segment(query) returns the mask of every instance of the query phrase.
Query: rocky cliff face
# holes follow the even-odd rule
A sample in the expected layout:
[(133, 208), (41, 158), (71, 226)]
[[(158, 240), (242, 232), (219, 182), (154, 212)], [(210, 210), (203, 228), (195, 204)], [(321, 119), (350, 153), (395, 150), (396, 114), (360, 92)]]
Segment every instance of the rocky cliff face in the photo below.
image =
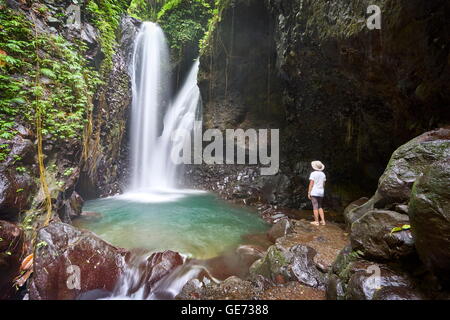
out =
[[(447, 127), (422, 134), (399, 148), (394, 152), (385, 171), (379, 181), (377, 190), (371, 199), (361, 205), (351, 205), (345, 213), (350, 233), (351, 246), (341, 252), (329, 274), (328, 289), (328, 297), (334, 299), (407, 299), (440, 298), (448, 297), (450, 261), (448, 235), (450, 223), (448, 203), (450, 203), (449, 184), (450, 131)], [(370, 280), (373, 272), (380, 272), (377, 286)]]
[(134, 39), (141, 22), (133, 18), (124, 16), (120, 25), (119, 46), (113, 58), (113, 67), (106, 80), (106, 84), (100, 88), (94, 99), (94, 110), (89, 120), (91, 124), (87, 152), (82, 160), (82, 168), (80, 178), (77, 187), (81, 195), (87, 198), (95, 198), (119, 193), (126, 183), (128, 170), (128, 124), (132, 97), (129, 67), (132, 62)]
[[(117, 40), (105, 38), (105, 29), (101, 30), (95, 26), (104, 7), (80, 5), (72, 1), (19, 1), (9, 0), (0, 2), (3, 20), (8, 15), (18, 15), (17, 38), (15, 34), (7, 34), (6, 40), (3, 27), (2, 42), (9, 41), (20, 44), (21, 37), (28, 37), (30, 42), (43, 38), (38, 44), (40, 50), (30, 52), (40, 58), (41, 76), (38, 82), (47, 90), (45, 98), (53, 102), (46, 107), (43, 117), (46, 128), (53, 122), (68, 127), (73, 121), (75, 107), (86, 111), (75, 116), (83, 128), (83, 119), (87, 119), (84, 131), (78, 129), (71, 135), (58, 135), (58, 130), (43, 130), (43, 154), (45, 173), (53, 209), (53, 220), (70, 223), (71, 219), (80, 214), (84, 199), (118, 192), (121, 188), (120, 182), (126, 174), (127, 135), (126, 130), (129, 108), (131, 104), (131, 85), (128, 73), (128, 66), (132, 56), (134, 34), (140, 25), (136, 20), (123, 16), (120, 26), (111, 31), (113, 38), (117, 30)], [(5, 277), (1, 276), (0, 297), (13, 298), (17, 295), (12, 282), (19, 273), (20, 262), (33, 248), (31, 231), (43, 223), (44, 194), (40, 184), (37, 149), (37, 130), (33, 111), (32, 116), (28, 118), (19, 114), (12, 120), (14, 125), (0, 140), (0, 224), (5, 227), (2, 237), (1, 262)], [(14, 68), (6, 69), (5, 74), (15, 80), (24, 83), (30, 107), (35, 99), (31, 89), (26, 85), (27, 81), (33, 81), (37, 58), (22, 56), (9, 49), (0, 53), (13, 56), (20, 61), (28, 62), (29, 72)], [(110, 72), (103, 71), (105, 62), (108, 58), (106, 53), (107, 41), (114, 45)], [(93, 79), (88, 76), (89, 72), (99, 74), (103, 84), (82, 86)], [(58, 112), (63, 113), (66, 99), (71, 107), (63, 120), (54, 116)], [(73, 65), (67, 66), (64, 59), (72, 59)], [(115, 13), (120, 17), (119, 6), (115, 6)], [(26, 105), (14, 106), (26, 110)], [(97, 92), (88, 92), (89, 86)], [(76, 99), (77, 106), (69, 99)], [(17, 223), (17, 227), (6, 221)], [(85, 77), (77, 80), (73, 77)], [(124, 0), (120, 5), (126, 5)]]
[[(117, 42), (114, 46), (115, 53), (111, 59), (112, 64), (110, 72), (104, 72), (103, 83), (98, 86), (95, 94), (83, 93), (89, 99), (84, 107), (87, 112), (85, 130), (77, 135), (63, 139), (54, 139), (54, 135), (46, 134), (43, 138), (44, 164), (46, 168), (46, 176), (54, 209), (63, 221), (69, 222), (70, 218), (80, 213), (83, 199), (113, 194), (120, 191), (127, 172), (127, 125), (129, 110), (131, 103), (131, 83), (128, 71), (128, 67), (132, 58), (134, 36), (141, 22), (124, 15), (117, 30)], [(37, 138), (34, 120), (16, 119), (13, 138), (0, 140), (1, 150), (0, 177), (0, 219), (15, 221), (21, 220), (20, 214), (31, 208), (33, 213), (38, 211), (44, 198), (39, 186), (39, 173), (37, 163)], [(31, 5), (10, 0), (6, 2), (6, 9), (15, 12), (31, 23), (27, 28), (34, 28), (38, 35), (43, 34), (49, 38), (60, 37), (69, 44), (77, 44), (87, 49), (69, 53), (85, 61), (85, 69), (92, 68), (100, 72), (102, 62), (106, 59), (103, 48), (105, 41), (99, 29), (91, 21), (99, 18), (84, 6), (74, 5), (71, 0), (55, 3), (51, 1), (36, 2)], [(46, 59), (58, 61), (57, 53), (48, 50)], [(52, 80), (44, 77), (40, 81), (52, 87)], [(58, 71), (53, 71), (50, 77), (59, 77)], [(76, 21), (76, 12), (80, 12), (80, 23)], [(19, 74), (16, 78), (27, 77)]]
[(281, 127), (282, 168), (281, 177), (286, 176), (290, 182), (276, 189), (275, 202), (299, 207), (308, 200), (304, 197), (310, 160), (320, 159), (326, 164), (329, 184), (328, 205), (347, 203), (358, 196), (372, 192), (393, 150), (399, 145), (427, 130), (447, 123), (450, 119), (448, 89), (449, 67), (448, 62), (449, 46), (446, 36), (449, 27), (445, 17), (450, 5), (445, 1), (378, 1), (381, 12), (381, 30), (369, 30), (366, 24), (369, 1), (293, 1), (272, 0), (266, 1), (234, 1), (232, 6), (225, 10), (213, 36), (210, 52), (202, 57), (200, 82), (204, 104), (205, 123), (207, 127)]

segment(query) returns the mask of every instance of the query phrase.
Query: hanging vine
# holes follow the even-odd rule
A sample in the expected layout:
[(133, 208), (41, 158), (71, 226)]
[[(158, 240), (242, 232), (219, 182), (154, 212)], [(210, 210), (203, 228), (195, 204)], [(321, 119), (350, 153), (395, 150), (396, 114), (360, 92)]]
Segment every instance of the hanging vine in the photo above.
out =
[(44, 90), (40, 83), (41, 71), (40, 67), (39, 44), (40, 38), (38, 34), (36, 20), (33, 15), (34, 25), (34, 40), (33, 42), (36, 56), (35, 71), (35, 77), (34, 98), (35, 96), (34, 105), (35, 117), (37, 144), (38, 162), (41, 188), (44, 196), (44, 203), (46, 210), (46, 218), (43, 226), (48, 226), (52, 216), (52, 205), (51, 198), (46, 178), (46, 172), (44, 162), (44, 160), (42, 130), (42, 118), (45, 113), (44, 105), (45, 101), (41, 98), (44, 97)]

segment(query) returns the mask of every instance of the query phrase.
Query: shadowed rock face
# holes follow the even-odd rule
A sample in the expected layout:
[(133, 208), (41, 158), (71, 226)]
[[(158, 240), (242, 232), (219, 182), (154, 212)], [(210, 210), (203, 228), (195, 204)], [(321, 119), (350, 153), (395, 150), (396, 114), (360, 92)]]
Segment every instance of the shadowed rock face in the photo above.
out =
[(134, 47), (134, 39), (141, 22), (125, 15), (121, 22), (120, 29), (119, 46), (113, 58), (113, 68), (105, 80), (106, 84), (100, 88), (94, 99), (93, 131), (89, 141), (89, 157), (82, 162), (80, 177), (76, 189), (83, 198), (88, 199), (115, 194), (121, 191), (126, 183), (128, 164), (128, 125), (132, 97), (129, 67), (132, 62)]
[[(430, 299), (448, 295), (450, 263), (449, 247), (450, 221), (449, 213), (450, 191), (450, 129), (442, 128), (422, 134), (400, 147), (394, 152), (384, 173), (380, 178), (377, 191), (367, 202), (359, 206), (352, 204), (344, 211), (346, 221), (351, 230), (351, 248), (341, 253), (335, 263), (335, 267), (328, 283), (330, 297), (338, 298), (363, 297), (372, 299), (365, 292), (365, 275), (358, 273), (350, 283), (348, 276), (352, 271), (347, 267), (363, 259), (384, 263), (397, 273), (401, 273), (419, 283), (420, 288)], [(416, 290), (411, 291), (395, 288), (369, 294), (377, 299), (415, 299), (425, 296)]]
[(436, 162), (429, 167), (425, 172), (423, 176), (418, 179), (413, 186), (412, 195), (409, 204), (409, 212), (412, 228), (417, 250), (421, 259), (428, 268), (439, 277), (448, 285), (450, 285), (450, 181), (450, 158), (447, 157), (441, 161)]
[[(204, 104), (204, 118), (206, 128), (241, 127), (280, 127), (282, 174), (290, 183), (277, 184), (275, 177), (271, 184), (276, 185), (272, 196), (265, 200), (278, 205), (298, 207), (309, 203), (304, 189), (310, 172), (309, 161), (321, 159), (326, 164), (328, 192), (326, 205), (333, 206), (344, 205), (360, 196), (373, 192), (377, 182), (395, 148), (423, 132), (446, 124), (450, 121), (449, 98), (445, 93), (449, 91), (448, 45), (446, 15), (450, 5), (448, 1), (394, 0), (377, 1), (382, 11), (382, 30), (370, 30), (366, 27), (367, 9), (371, 1), (271, 0), (266, 3), (257, 0), (233, 1), (234, 6), (224, 10), (222, 18), (213, 34), (212, 50), (202, 57), (199, 80)], [(219, 176), (228, 175), (234, 179), (233, 173), (226, 169), (212, 173), (206, 167), (204, 180), (222, 183)], [(236, 189), (236, 185), (226, 186), (229, 190)]]
[(22, 255), (24, 239), (23, 231), (14, 224), (0, 220), (0, 276), (0, 300), (12, 298), (14, 297), (15, 289), (13, 285), (13, 279), (19, 275), (19, 271)]
[(124, 256), (126, 252), (109, 244), (87, 231), (78, 230), (64, 223), (51, 223), (50, 225), (40, 230), (36, 239), (37, 247), (35, 254), (32, 279), (29, 285), (29, 295), (30, 299), (46, 300), (51, 299), (60, 299), (65, 300), (74, 299), (81, 294), (92, 290), (99, 289), (111, 292), (114, 288), (119, 277), (125, 266)]
[(400, 147), (393, 153), (384, 173), (379, 179), (378, 188), (374, 195), (364, 204), (344, 211), (346, 221), (349, 225), (356, 221), (369, 211), (376, 208), (399, 209), (398, 205), (407, 204), (411, 196), (411, 191), (414, 183), (426, 170), (432, 163), (444, 159), (450, 158), (450, 128), (442, 128), (427, 132), (413, 139)]
[[(18, 215), (21, 211), (29, 209), (31, 202), (31, 196), (36, 189), (36, 184), (32, 177), (33, 173), (33, 169), (32, 165), (34, 161), (35, 151), (35, 147), (31, 140), (24, 137), (29, 137), (28, 132), (23, 132), (24, 136), (18, 135), (10, 140), (0, 139), (0, 145), (6, 146), (10, 150), (7, 155), (5, 160), (0, 163), (0, 218), (14, 221), (17, 220)], [(18, 129), (27, 130), (22, 127)]]
[(414, 253), (414, 242), (410, 230), (406, 230), (398, 232), (392, 232), (392, 228), (400, 228), (404, 225), (409, 225), (409, 219), (407, 215), (401, 214), (393, 211), (381, 210), (374, 210), (367, 213), (353, 224), (351, 230), (351, 241), (353, 249), (358, 250), (363, 250), (366, 256), (376, 259), (385, 260), (403, 258)]

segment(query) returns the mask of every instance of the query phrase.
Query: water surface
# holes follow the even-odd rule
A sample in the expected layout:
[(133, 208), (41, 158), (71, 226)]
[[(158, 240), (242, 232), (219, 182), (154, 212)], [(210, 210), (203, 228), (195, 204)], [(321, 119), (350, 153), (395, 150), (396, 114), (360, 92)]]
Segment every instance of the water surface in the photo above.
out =
[(129, 249), (142, 248), (152, 251), (173, 250), (196, 258), (203, 259), (214, 257), (242, 243), (241, 235), (264, 232), (269, 226), (253, 212), (245, 208), (234, 206), (208, 193), (190, 193), (162, 194), (131, 194), (95, 200), (87, 201), (82, 211), (98, 212), (103, 215), (100, 219), (84, 218), (79, 219), (74, 223), (78, 226), (92, 231), (105, 240), (117, 246)]

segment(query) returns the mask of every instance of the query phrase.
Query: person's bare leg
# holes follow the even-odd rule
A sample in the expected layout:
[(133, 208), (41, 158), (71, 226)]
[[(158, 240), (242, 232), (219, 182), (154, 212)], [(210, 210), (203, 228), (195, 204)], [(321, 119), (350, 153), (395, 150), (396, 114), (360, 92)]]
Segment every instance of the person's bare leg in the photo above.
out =
[(324, 211), (321, 207), (318, 211), (318, 212), (320, 215), (321, 220), (321, 224), (324, 225), (326, 224), (324, 215)]
[(317, 210), (313, 210), (314, 216), (314, 220), (316, 221), (310, 223), (313, 223), (311, 224), (319, 225), (319, 211)]

